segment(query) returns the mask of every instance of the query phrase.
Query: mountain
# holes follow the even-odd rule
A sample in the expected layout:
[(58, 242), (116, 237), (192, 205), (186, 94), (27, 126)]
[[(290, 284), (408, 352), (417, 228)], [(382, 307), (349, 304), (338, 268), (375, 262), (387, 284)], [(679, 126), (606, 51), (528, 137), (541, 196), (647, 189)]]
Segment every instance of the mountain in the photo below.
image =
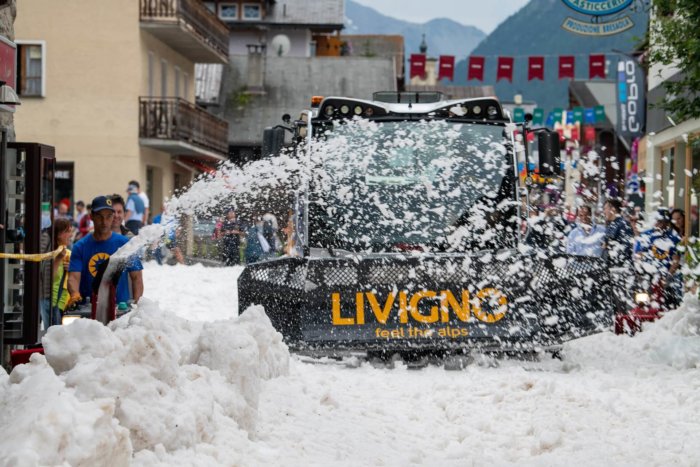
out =
[(461, 57), (468, 53), (487, 36), (484, 32), (473, 26), (467, 26), (445, 18), (434, 19), (423, 24), (411, 23), (386, 16), (369, 7), (364, 6), (351, 0), (346, 0), (346, 26), (342, 34), (396, 34), (404, 36), (405, 50), (407, 58), (412, 53), (418, 53), (423, 34), (425, 33), (429, 56), (450, 55)]
[[(471, 55), (486, 56), (484, 84), (495, 84), (496, 93), (501, 100), (512, 101), (514, 94), (522, 94), (525, 101), (533, 101), (548, 111), (555, 107), (568, 107), (568, 80), (558, 80), (558, 55), (576, 55), (576, 78), (588, 79), (588, 53), (607, 53), (606, 58), (609, 62), (607, 72), (607, 79), (615, 79), (617, 57), (611, 53), (615, 50), (631, 52), (644, 37), (648, 21), (648, 14), (642, 11), (625, 10), (616, 16), (629, 15), (636, 26), (620, 34), (602, 37), (578, 35), (562, 29), (561, 25), (568, 16), (582, 20), (586, 19), (564, 5), (561, 0), (531, 0), (527, 5), (502, 23), (472, 51)], [(545, 55), (545, 81), (527, 81), (527, 58), (531, 55)], [(513, 83), (502, 80), (496, 84), (497, 56), (515, 56)], [(478, 85), (479, 81), (467, 81), (467, 62), (465, 57), (455, 67), (455, 85)], [(456, 56), (463, 57), (468, 54), (466, 50)]]

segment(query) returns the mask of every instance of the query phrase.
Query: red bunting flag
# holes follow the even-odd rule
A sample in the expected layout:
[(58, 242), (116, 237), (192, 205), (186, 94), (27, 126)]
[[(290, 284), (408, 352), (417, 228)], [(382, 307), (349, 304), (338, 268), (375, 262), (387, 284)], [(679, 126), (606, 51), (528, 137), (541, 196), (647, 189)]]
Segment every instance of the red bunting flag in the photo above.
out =
[(559, 56), (559, 79), (563, 79), (567, 78), (574, 79), (575, 75), (575, 56)]
[(484, 77), (484, 72), (485, 58), (477, 56), (469, 56), (468, 75), (467, 80), (476, 80), (483, 81)]
[(441, 55), (439, 59), (439, 63), (438, 80), (445, 78), (453, 82), (454, 76), (454, 67), (455, 57), (451, 56)]
[(528, 60), (528, 80), (533, 80), (535, 79), (544, 80), (544, 56), (531, 56)]
[(424, 78), (426, 73), (425, 71), (426, 65), (426, 58), (425, 54), (411, 54), (410, 59), (410, 78), (416, 77)]
[(584, 126), (584, 142), (589, 143), (595, 143), (596, 137), (596, 131), (594, 126)]
[(605, 54), (598, 54), (594, 55), (589, 55), (589, 79), (594, 79), (592, 78), (599, 77), (604, 79), (606, 78), (605, 67)]
[(502, 79), (505, 79), (512, 82), (513, 72), (513, 64), (514, 60), (513, 57), (498, 57), (497, 75), (496, 80), (498, 81)]

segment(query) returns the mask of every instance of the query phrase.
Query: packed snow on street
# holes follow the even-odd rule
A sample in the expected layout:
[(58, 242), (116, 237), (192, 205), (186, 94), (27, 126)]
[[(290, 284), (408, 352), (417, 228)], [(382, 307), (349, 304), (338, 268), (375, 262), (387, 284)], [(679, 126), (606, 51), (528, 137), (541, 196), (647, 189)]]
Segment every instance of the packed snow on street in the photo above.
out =
[(146, 293), (137, 310), (107, 326), (87, 319), (51, 328), (44, 340), (46, 353), (0, 377), (0, 465), (413, 465), (697, 465), (700, 460), (700, 302), (688, 295), (682, 306), (633, 337), (602, 333), (565, 344), (562, 360), (545, 358), (538, 361), (478, 358), (461, 371), (448, 371), (437, 364), (414, 370), (399, 363), (390, 369), (363, 363), (354, 368), (325, 361), (309, 363), (290, 353), (260, 307), (252, 307), (238, 315), (236, 279), (242, 268), (207, 268), (203, 266), (159, 266), (147, 262), (145, 272)]

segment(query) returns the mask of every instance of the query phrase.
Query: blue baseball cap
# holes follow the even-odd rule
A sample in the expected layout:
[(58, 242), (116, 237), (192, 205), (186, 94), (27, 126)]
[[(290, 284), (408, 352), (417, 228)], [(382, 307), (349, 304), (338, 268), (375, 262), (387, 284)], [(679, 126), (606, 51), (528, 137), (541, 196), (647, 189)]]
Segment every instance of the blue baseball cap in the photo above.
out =
[(97, 212), (106, 209), (110, 210), (114, 213), (114, 209), (112, 205), (112, 200), (104, 196), (99, 196), (94, 198), (91, 204), (92, 208), (92, 212)]

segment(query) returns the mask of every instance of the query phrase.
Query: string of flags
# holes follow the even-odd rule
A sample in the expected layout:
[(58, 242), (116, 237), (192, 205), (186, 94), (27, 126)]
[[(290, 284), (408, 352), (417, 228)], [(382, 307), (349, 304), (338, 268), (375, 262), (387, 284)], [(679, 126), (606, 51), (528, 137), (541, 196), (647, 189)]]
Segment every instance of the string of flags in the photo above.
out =
[[(563, 137), (584, 142), (595, 141), (596, 135), (596, 124), (605, 122), (606, 118), (605, 110), (604, 106), (600, 105), (591, 108), (575, 107), (570, 110), (564, 110), (560, 108), (556, 108), (549, 112), (545, 121), (545, 111), (541, 108), (535, 108), (533, 112), (532, 126), (545, 126), (556, 131)], [(513, 109), (513, 122), (525, 122), (525, 109), (517, 107)], [(528, 135), (528, 141), (534, 141), (534, 133), (530, 132)]]
[[(606, 118), (604, 105), (600, 105), (588, 108), (580, 107), (575, 107), (570, 110), (565, 110), (560, 108), (556, 108), (549, 112), (546, 118), (544, 109), (538, 107), (533, 110), (532, 115), (532, 125), (544, 125), (548, 127), (554, 127), (556, 122), (569, 125), (574, 125), (577, 123), (584, 125), (592, 125), (605, 122)], [(513, 108), (513, 122), (525, 122), (525, 110), (519, 107)]]
[[(589, 79), (599, 78), (606, 79), (606, 54), (589, 54), (588, 59)], [(497, 56), (496, 81), (505, 80), (512, 82), (514, 69), (515, 57), (511, 56)], [(483, 81), (487, 56), (470, 56), (468, 59), (467, 80), (474, 80)], [(576, 55), (563, 55), (558, 57), (558, 79), (575, 79)], [(545, 55), (539, 56), (528, 56), (528, 80), (545, 80)], [(441, 55), (439, 59), (438, 72), (438, 80), (443, 79), (454, 80), (454, 74), (455, 56)], [(410, 54), (410, 78), (417, 77), (424, 77), (426, 73), (426, 54)]]

